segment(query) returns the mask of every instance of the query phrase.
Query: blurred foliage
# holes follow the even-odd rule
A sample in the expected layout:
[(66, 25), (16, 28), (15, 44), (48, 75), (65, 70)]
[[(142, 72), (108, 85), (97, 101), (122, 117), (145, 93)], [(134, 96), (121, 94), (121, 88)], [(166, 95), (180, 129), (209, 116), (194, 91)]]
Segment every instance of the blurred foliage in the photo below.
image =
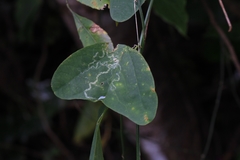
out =
[(78, 145), (83, 143), (83, 141), (93, 133), (97, 121), (98, 113), (98, 109), (95, 108), (99, 108), (102, 104), (101, 102), (95, 103), (91, 102), (87, 102), (87, 103), (84, 108), (81, 115), (80, 115), (75, 128), (73, 139), (76, 144), (78, 144)]
[(36, 23), (37, 17), (39, 14), (39, 9), (40, 9), (42, 4), (42, 0), (17, 0), (15, 4), (15, 22), (19, 29), (19, 33), (18, 38), (19, 36), (20, 41), (28, 40), (30, 41), (32, 37), (31, 38), (32, 34), (34, 25)]
[(186, 7), (186, 0), (174, 0), (170, 1), (166, 0), (157, 0), (159, 1), (154, 1), (154, 9), (157, 15), (161, 17), (163, 20), (172, 25), (184, 36), (186, 36), (187, 31), (188, 15), (185, 9)]

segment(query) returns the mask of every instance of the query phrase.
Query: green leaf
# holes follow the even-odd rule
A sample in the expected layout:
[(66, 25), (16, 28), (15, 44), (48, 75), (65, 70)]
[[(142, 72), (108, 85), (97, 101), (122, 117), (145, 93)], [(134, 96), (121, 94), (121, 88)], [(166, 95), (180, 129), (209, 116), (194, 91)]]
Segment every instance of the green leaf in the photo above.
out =
[(155, 0), (154, 3), (153, 7), (157, 15), (161, 17), (163, 20), (172, 25), (179, 31), (179, 33), (183, 35), (184, 36), (186, 36), (188, 19), (188, 15), (185, 9), (186, 5), (186, 0)]
[(82, 111), (77, 124), (75, 128), (73, 139), (76, 144), (80, 144), (83, 140), (91, 135), (92, 135), (93, 131), (94, 131), (95, 125), (98, 119), (98, 109), (103, 105), (101, 102), (95, 103), (89, 101), (84, 107), (83, 111)]
[(89, 160), (104, 160), (102, 150), (101, 138), (100, 131), (99, 127), (96, 127), (95, 130), (93, 139), (92, 146), (90, 154), (90, 156)]
[[(102, 65), (96, 66), (96, 62), (100, 60), (100, 56), (104, 54), (108, 51), (107, 44), (94, 44), (96, 45), (89, 46), (81, 49), (77, 51), (64, 60), (57, 69), (54, 74), (51, 82), (52, 88), (54, 92), (59, 98), (66, 99), (83, 99), (88, 100), (97, 101), (99, 94), (104, 94), (105, 92), (103, 87), (94, 87), (94, 90), (97, 92), (94, 94), (89, 94), (87, 89), (93, 86), (92, 81), (95, 81), (99, 73), (97, 73), (95, 68), (101, 69), (105, 69), (106, 67)], [(90, 98), (94, 96), (96, 98)], [(98, 84), (93, 84), (95, 86)], [(99, 81), (98, 83), (99, 86)]]
[(157, 96), (155, 90), (154, 81), (150, 69), (148, 65), (140, 53), (130, 47), (123, 45), (118, 45), (116, 49), (112, 52), (108, 52), (107, 44), (94, 44), (96, 45), (89, 46), (79, 50), (63, 61), (55, 72), (52, 79), (52, 89), (57, 96), (63, 99), (83, 99), (93, 101), (97, 101), (101, 100), (106, 106), (119, 113), (127, 117), (134, 122), (140, 125), (144, 125), (152, 121), (155, 116), (157, 105)]
[(153, 120), (155, 116), (157, 107), (157, 94), (156, 96), (154, 81), (150, 69), (148, 65), (140, 53), (133, 49), (127, 46), (123, 45), (118, 45), (114, 53), (113, 61), (117, 62), (117, 68), (112, 71), (112, 79), (111, 84), (105, 98), (102, 101), (105, 105), (117, 112), (127, 117), (131, 120), (137, 124), (142, 125), (147, 124)]
[(90, 20), (81, 16), (80, 16), (71, 10), (70, 7), (68, 7), (70, 11), (71, 11), (74, 18), (75, 23), (79, 36), (80, 39), (84, 47), (92, 45), (98, 43), (104, 42), (109, 44), (108, 46), (110, 51), (114, 50), (113, 49), (113, 44), (110, 37), (108, 35), (106, 31), (105, 31), (99, 26)]
[(102, 147), (100, 131), (100, 125), (104, 115), (106, 113), (107, 109), (105, 107), (101, 107), (99, 110), (99, 116), (96, 126), (94, 133), (92, 144), (91, 147), (92, 145), (91, 149), (90, 156), (89, 160), (104, 160), (103, 156)]
[(102, 10), (108, 5), (109, 5), (109, 0), (77, 0), (77, 1), (90, 7), (95, 9)]
[[(136, 0), (110, 0), (110, 14), (113, 20), (114, 20), (118, 22), (122, 22), (127, 20), (133, 16), (134, 14), (138, 9), (138, 5), (135, 5), (134, 7), (134, 1)], [(145, 1), (146, 0), (140, 0), (142, 5)]]

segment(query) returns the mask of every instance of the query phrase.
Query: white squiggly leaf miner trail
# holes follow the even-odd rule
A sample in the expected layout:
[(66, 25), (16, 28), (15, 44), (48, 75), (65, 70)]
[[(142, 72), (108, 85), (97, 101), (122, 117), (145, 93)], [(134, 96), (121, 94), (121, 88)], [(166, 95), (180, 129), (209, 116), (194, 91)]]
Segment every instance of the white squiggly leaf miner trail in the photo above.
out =
[[(102, 55), (97, 52), (95, 54), (92, 58), (92, 63), (91, 61), (88, 65), (88, 69), (84, 71), (81, 73), (82, 75), (88, 73), (98, 72), (96, 76), (95, 77), (94, 81), (90, 81), (89, 77), (87, 76), (85, 76), (85, 80), (86, 78), (88, 82), (88, 89), (87, 87), (84, 91), (85, 98), (93, 100), (100, 100), (105, 99), (105, 96), (104, 95), (99, 97), (100, 98), (94, 97), (92, 97), (89, 92), (94, 88), (92, 87), (103, 87), (101, 86), (105, 83), (100, 83), (101, 85), (98, 84), (100, 76), (107, 75), (105, 74), (111, 73), (111, 82), (109, 88), (112, 92), (113, 91), (117, 88), (116, 87), (114, 84), (114, 82), (118, 82), (120, 79), (120, 75), (121, 67), (119, 63), (119, 55), (115, 55), (112, 53), (107, 52), (103, 50), (102, 51)], [(103, 58), (106, 58), (106, 61), (103, 61)], [(88, 75), (91, 76), (91, 75), (92, 74)]]
[(107, 98), (104, 96), (101, 96), (97, 99), (100, 100)]

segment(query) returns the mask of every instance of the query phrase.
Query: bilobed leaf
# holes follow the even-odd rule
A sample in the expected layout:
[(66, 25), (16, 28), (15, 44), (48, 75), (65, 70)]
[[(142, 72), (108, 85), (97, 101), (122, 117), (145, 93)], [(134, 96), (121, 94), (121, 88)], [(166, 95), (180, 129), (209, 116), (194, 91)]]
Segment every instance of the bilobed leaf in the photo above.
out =
[(63, 99), (83, 99), (93, 101), (97, 101), (101, 100), (106, 106), (119, 113), (127, 117), (134, 122), (140, 125), (145, 125), (152, 121), (155, 116), (157, 107), (157, 98), (153, 78), (150, 69), (148, 65), (140, 53), (130, 47), (123, 45), (118, 45), (114, 51), (110, 53), (107, 48), (107, 44), (94, 44), (96, 45), (89, 46), (79, 50), (63, 61), (55, 72), (52, 79), (52, 89), (57, 96)]
[(153, 7), (157, 15), (161, 17), (163, 20), (172, 25), (179, 31), (179, 33), (185, 36), (186, 36), (188, 19), (188, 15), (185, 9), (186, 5), (186, 0), (155, 0), (154, 3)]
[(70, 11), (71, 11), (74, 18), (75, 23), (79, 36), (80, 39), (84, 47), (92, 45), (98, 43), (108, 43), (109, 50), (112, 51), (113, 49), (113, 44), (110, 37), (108, 35), (106, 31), (104, 30), (99, 26), (90, 20), (79, 15), (74, 12), (68, 7)]
[[(134, 9), (134, 4), (135, 0), (110, 0), (110, 14), (113, 20), (114, 20), (118, 22), (122, 22), (127, 20), (133, 16), (134, 14), (138, 9), (138, 4), (137, 6), (136, 4)], [(144, 0), (138, 0), (142, 4), (146, 1)]]
[(95, 9), (102, 10), (108, 5), (109, 5), (109, 0), (76, 0), (79, 1), (81, 3), (86, 5), (90, 7)]

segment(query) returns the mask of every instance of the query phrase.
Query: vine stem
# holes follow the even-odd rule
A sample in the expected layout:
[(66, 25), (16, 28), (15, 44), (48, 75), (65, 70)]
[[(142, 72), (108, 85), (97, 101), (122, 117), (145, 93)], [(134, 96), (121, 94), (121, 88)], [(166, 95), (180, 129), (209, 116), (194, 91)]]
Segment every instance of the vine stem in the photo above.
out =
[[(98, 145), (95, 141), (94, 143), (94, 139), (101, 138), (100, 131), (100, 126), (103, 118), (108, 109), (107, 107), (101, 107), (99, 110), (98, 120), (97, 121), (94, 133), (92, 144), (91, 146), (92, 146), (91, 148), (89, 160), (93, 160), (93, 159), (95, 160), (96, 158), (95, 156), (96, 150), (99, 150), (100, 149), (98, 146), (96, 147), (97, 144)], [(104, 156), (99, 154), (101, 154), (103, 153), (101, 153), (100, 152), (102, 152), (102, 144), (100, 144), (101, 146), (101, 150), (99, 153), (99, 151), (97, 152), (100, 157), (98, 157), (102, 159), (104, 158), (102, 157), (101, 156)]]
[(136, 125), (136, 159), (139, 160), (141, 159), (141, 155), (140, 144), (140, 126), (138, 125)]
[(103, 111), (99, 111), (101, 112), (98, 119), (96, 125), (96, 129), (98, 127), (99, 128), (102, 120), (104, 116), (108, 109), (107, 106), (106, 108), (105, 106)]
[(232, 61), (238, 72), (239, 74), (240, 72), (240, 64), (238, 60), (238, 58), (236, 54), (235, 50), (227, 36), (217, 23), (215, 19), (214, 15), (211, 10), (207, 4), (205, 0), (202, 0), (203, 5), (206, 10), (207, 13), (209, 17), (211, 23), (215, 29), (218, 33), (220, 37), (223, 41), (224, 43), (227, 47)]
[(229, 27), (228, 33), (229, 32), (232, 30), (232, 25), (230, 20), (229, 19), (228, 15), (222, 2), (222, 0), (219, 0), (219, 3), (222, 9), (224, 14)]
[(122, 155), (121, 154), (122, 160), (126, 159), (125, 158), (125, 150), (124, 145), (123, 132), (123, 119), (121, 114), (120, 117), (120, 137), (121, 141)]
[[(135, 14), (136, 32), (138, 44), (138, 51), (142, 54), (143, 49), (144, 51), (145, 42), (147, 34), (147, 30), (150, 17), (150, 15), (152, 8), (154, 0), (150, 0), (150, 2), (148, 6), (148, 10), (147, 11), (145, 19), (143, 13), (141, 6), (141, 4), (140, 0), (134, 0), (134, 8)], [(141, 159), (140, 140), (140, 126), (138, 125), (136, 125), (136, 159), (139, 160)], [(136, 12), (136, 4), (137, 4), (139, 11), (141, 22), (142, 28), (140, 38), (139, 40), (138, 31), (138, 26)]]
[(148, 26), (151, 12), (154, 0), (151, 0), (149, 4), (148, 8), (144, 22), (144, 27), (142, 31), (144, 32), (141, 33), (140, 40), (139, 45), (140, 45), (142, 49), (143, 49), (145, 45), (145, 41), (146, 39)]
[(220, 104), (220, 102), (224, 84), (224, 54), (222, 51), (221, 55), (220, 66), (220, 79), (219, 86), (216, 99), (215, 102), (215, 104), (212, 116), (210, 125), (209, 130), (209, 132), (206, 144), (204, 148), (204, 150), (201, 156), (201, 160), (204, 160), (205, 159), (211, 144), (213, 134), (215, 125), (215, 123), (218, 111)]

